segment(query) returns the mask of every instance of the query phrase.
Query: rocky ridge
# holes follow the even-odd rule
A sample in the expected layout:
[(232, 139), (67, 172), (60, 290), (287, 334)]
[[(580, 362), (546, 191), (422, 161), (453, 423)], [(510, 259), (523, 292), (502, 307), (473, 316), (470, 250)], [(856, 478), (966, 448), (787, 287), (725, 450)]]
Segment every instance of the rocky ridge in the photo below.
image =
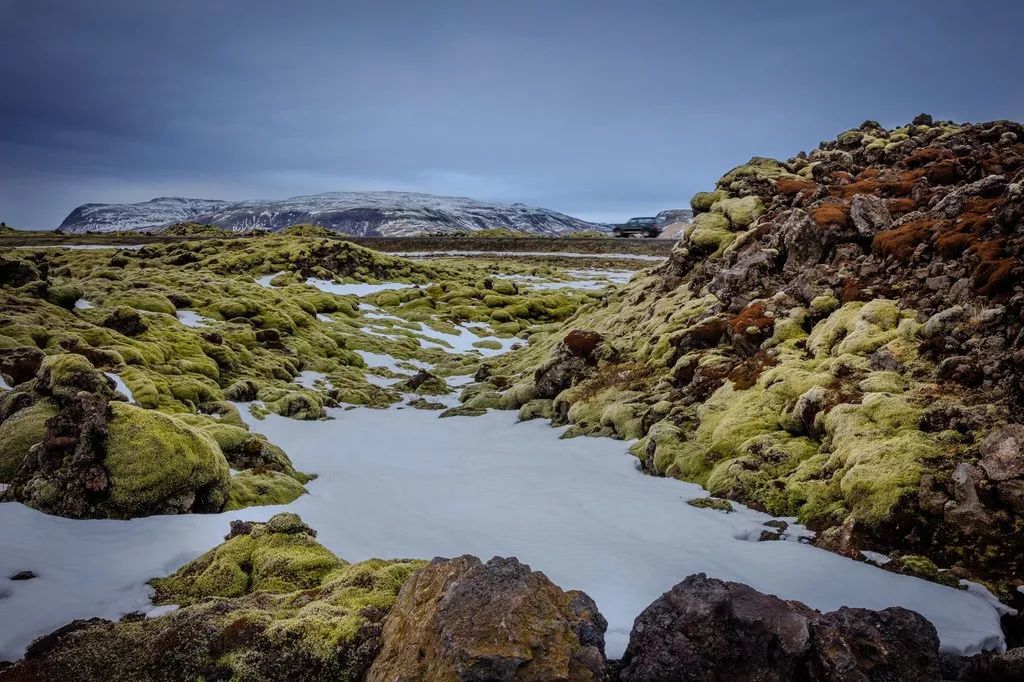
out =
[(340, 233), (363, 236), (408, 236), (426, 233), (469, 232), (497, 228), (538, 235), (551, 235), (601, 229), (602, 226), (546, 209), (527, 206), (519, 203), (507, 204), (484, 202), (462, 197), (448, 197), (408, 192), (334, 192), (280, 200), (231, 202), (174, 198), (160, 198), (136, 204), (87, 204), (74, 209), (57, 230), (70, 233), (133, 230), (159, 231), (164, 227), (181, 222), (210, 224), (229, 231), (250, 232), (256, 230), (279, 231), (295, 224), (314, 223)]
[[(1024, 401), (1022, 293), (1024, 234), (1024, 126), (1007, 121), (977, 124), (939, 123), (924, 115), (893, 131), (870, 121), (787, 161), (757, 158), (724, 174), (714, 190), (693, 197), (694, 219), (667, 262), (581, 312), (557, 334), (495, 364), (490, 373), (509, 388), (496, 405), (521, 408), (524, 418), (551, 415), (556, 423), (571, 423), (569, 435), (591, 433), (641, 439), (634, 450), (647, 472), (699, 482), (714, 494), (780, 515), (794, 515), (818, 532), (818, 544), (853, 557), (874, 549), (893, 556), (886, 568), (952, 582), (968, 576), (985, 580), (1005, 598), (1019, 600), (1024, 512), (1019, 409)], [(588, 334), (585, 349), (564, 333)]]

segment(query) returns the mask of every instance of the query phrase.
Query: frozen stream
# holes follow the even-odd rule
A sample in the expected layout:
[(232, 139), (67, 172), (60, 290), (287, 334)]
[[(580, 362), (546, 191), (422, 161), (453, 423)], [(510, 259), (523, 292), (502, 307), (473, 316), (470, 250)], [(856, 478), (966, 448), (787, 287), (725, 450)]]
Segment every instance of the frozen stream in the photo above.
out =
[[(966, 651), (1002, 646), (996, 609), (972, 594), (892, 573), (795, 542), (743, 541), (769, 517), (743, 509), (731, 514), (693, 508), (684, 499), (705, 494), (698, 486), (641, 475), (621, 441), (590, 438), (558, 440), (558, 431), (538, 421), (517, 424), (515, 412), (492, 412), (484, 416), (438, 419), (436, 413), (411, 409), (375, 409), (331, 410), (332, 421), (302, 422), (271, 415), (253, 427), (287, 450), (299, 469), (320, 473), (305, 496), (288, 506), (319, 532), (319, 540), (350, 562), (376, 557), (407, 557), (516, 555), (559, 585), (589, 592), (609, 621), (608, 654), (615, 658), (623, 651), (633, 619), (658, 595), (694, 571), (747, 583), (761, 590), (830, 610), (845, 604), (873, 608), (901, 605), (920, 611), (937, 626), (945, 649)], [(259, 507), (225, 514), (153, 517), (127, 521), (61, 519), (13, 503), (0, 505), (0, 658), (15, 659), (33, 638), (78, 617), (115, 617), (132, 610), (149, 610), (147, 578), (164, 574), (222, 541), (232, 518), (265, 520), (283, 507)], [(12, 582), (5, 578), (24, 569), (38, 573), (35, 580)]]

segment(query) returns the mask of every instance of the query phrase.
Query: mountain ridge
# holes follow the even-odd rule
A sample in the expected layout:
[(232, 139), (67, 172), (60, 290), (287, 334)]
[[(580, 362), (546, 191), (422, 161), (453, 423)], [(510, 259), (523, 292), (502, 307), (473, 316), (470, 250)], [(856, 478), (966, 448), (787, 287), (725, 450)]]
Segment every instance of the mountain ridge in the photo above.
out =
[(174, 223), (186, 221), (213, 224), (226, 230), (244, 232), (260, 229), (276, 231), (297, 223), (316, 223), (335, 231), (360, 236), (403, 236), (434, 232), (473, 231), (496, 227), (534, 234), (555, 235), (585, 230), (601, 229), (603, 225), (586, 221), (552, 210), (519, 203), (486, 202), (468, 198), (399, 191), (374, 191), (370, 192), (328, 192), (276, 200), (246, 200), (234, 202), (180, 197), (157, 197), (149, 201), (130, 204), (87, 203), (75, 208), (56, 229), (71, 233), (134, 230), (156, 232)]

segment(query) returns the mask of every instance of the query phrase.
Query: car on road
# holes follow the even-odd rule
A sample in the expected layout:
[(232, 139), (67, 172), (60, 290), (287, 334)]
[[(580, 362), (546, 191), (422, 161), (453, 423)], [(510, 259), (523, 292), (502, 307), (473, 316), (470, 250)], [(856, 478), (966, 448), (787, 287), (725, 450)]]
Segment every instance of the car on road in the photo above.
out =
[(654, 238), (660, 236), (663, 228), (656, 217), (634, 217), (625, 223), (613, 226), (612, 233), (614, 237), (625, 237), (637, 235), (641, 235), (648, 238)]

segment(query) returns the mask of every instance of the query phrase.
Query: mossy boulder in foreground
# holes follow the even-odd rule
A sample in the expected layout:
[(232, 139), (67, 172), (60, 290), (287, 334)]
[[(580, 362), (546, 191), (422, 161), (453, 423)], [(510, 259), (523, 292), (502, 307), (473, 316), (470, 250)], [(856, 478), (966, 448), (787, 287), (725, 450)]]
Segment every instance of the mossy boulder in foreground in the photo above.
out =
[(315, 533), (293, 514), (279, 514), (266, 523), (233, 522), (231, 535), (224, 544), (183, 567), (170, 577), (154, 581), (159, 601), (182, 604), (182, 608), (156, 619), (128, 616), (116, 623), (99, 619), (77, 621), (31, 644), (24, 659), (3, 673), (12, 680), (98, 680), (123, 679), (152, 680), (234, 679), (243, 680), (360, 680), (380, 648), (380, 624), (405, 580), (424, 562), (371, 560), (348, 565), (315, 541)]

